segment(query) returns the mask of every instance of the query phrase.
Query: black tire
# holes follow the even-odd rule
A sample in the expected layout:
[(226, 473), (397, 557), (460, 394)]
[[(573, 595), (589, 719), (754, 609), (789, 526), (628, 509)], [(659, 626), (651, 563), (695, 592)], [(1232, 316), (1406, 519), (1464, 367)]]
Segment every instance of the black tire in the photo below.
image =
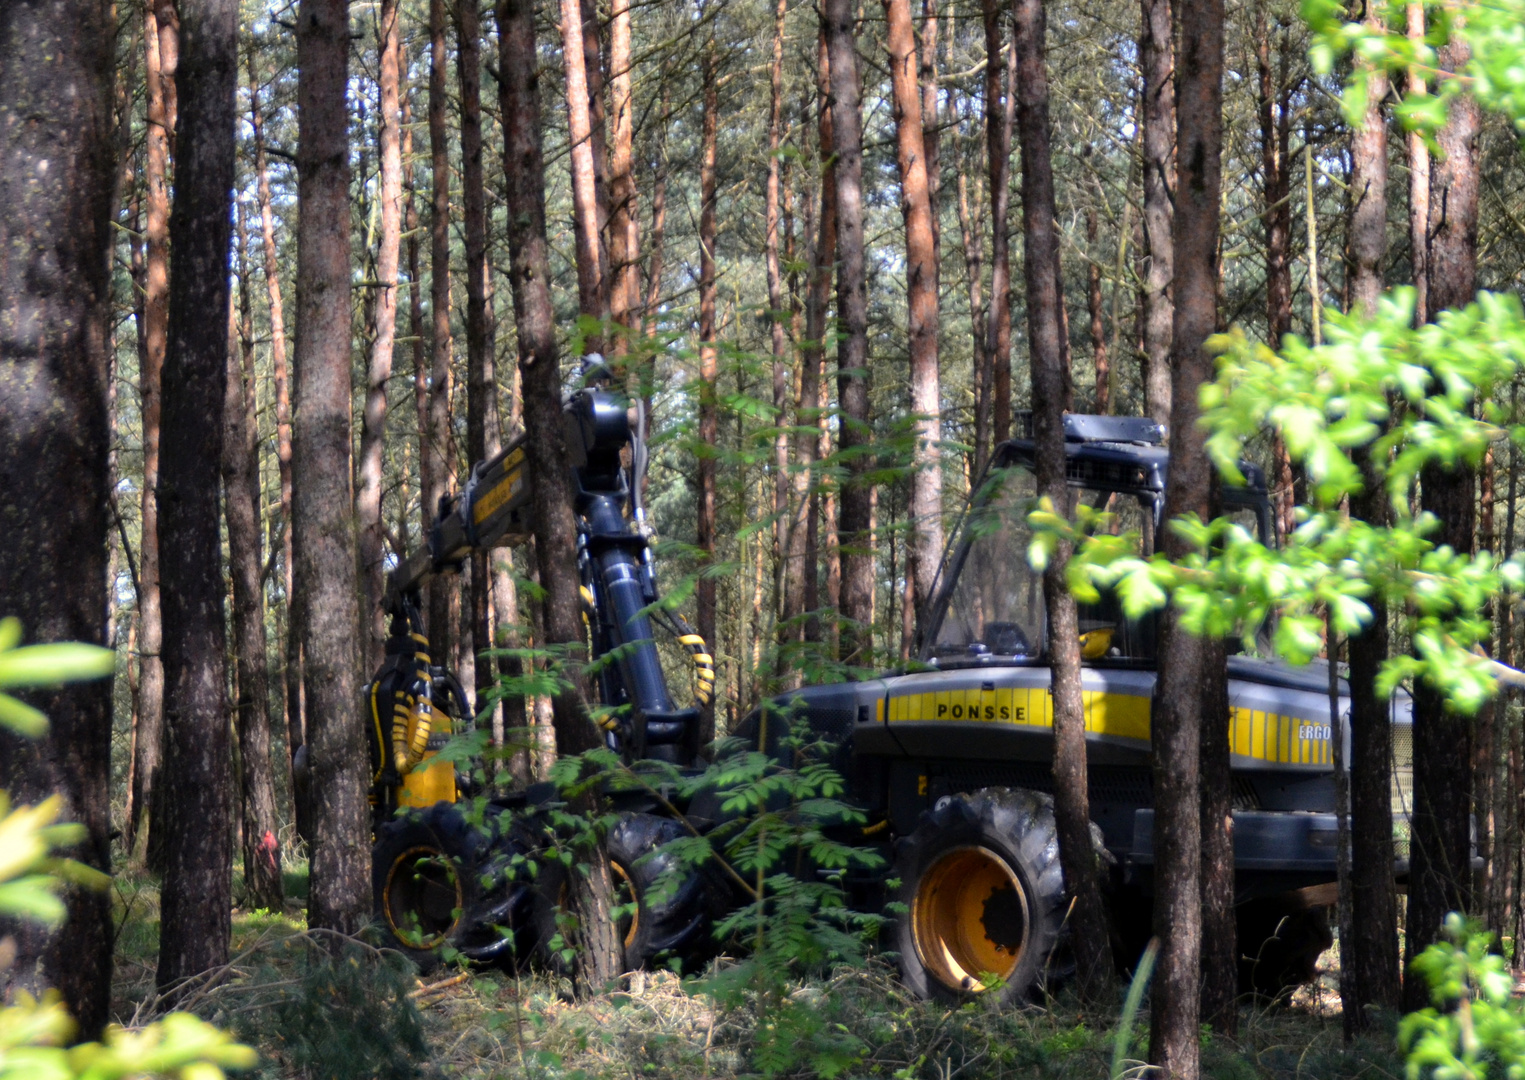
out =
[(1063, 973), (1049, 964), (1064, 940), (1068, 905), (1050, 796), (1025, 790), (993, 788), (944, 798), (923, 815), (917, 830), (899, 842), (894, 874), (902, 881), (898, 900), (906, 906), (894, 929), (902, 980), (919, 997), (959, 1001), (987, 991), (980, 975), (991, 972), (1002, 978), (996, 1001), (1002, 1005), (1027, 1002), (1038, 992), (1052, 992)]
[(489, 822), (473, 824), (459, 804), (441, 803), (384, 824), (373, 850), (373, 893), (376, 918), (389, 946), (405, 953), (426, 973), (437, 966), (448, 948), (475, 962), (503, 961), (513, 964), (533, 946), (533, 891), (529, 882), (518, 880), (515, 856), (524, 846)]
[(1318, 979), (1317, 965), (1320, 955), (1334, 943), (1326, 907), (1309, 905), (1294, 895), (1266, 897), (1249, 901), (1236, 908), (1236, 924), (1240, 990), (1272, 1001)]
[[(634, 813), (622, 815), (606, 839), (616, 891), (615, 903), (629, 907), (632, 893), (636, 909), (622, 918), (619, 930), (623, 945), (625, 970), (645, 968), (671, 957), (693, 966), (707, 957), (712, 944), (712, 891), (701, 867), (681, 868), (674, 854), (658, 850), (668, 842), (692, 835), (678, 821), (652, 814)], [(659, 896), (653, 887), (663, 885)]]

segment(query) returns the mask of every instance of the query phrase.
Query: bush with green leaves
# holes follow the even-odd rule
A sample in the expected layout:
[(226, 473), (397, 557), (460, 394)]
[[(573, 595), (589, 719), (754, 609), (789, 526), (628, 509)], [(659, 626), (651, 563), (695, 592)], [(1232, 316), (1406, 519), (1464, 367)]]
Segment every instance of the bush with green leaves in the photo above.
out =
[[(116, 1080), (127, 1077), (174, 1076), (186, 1080), (220, 1080), (224, 1068), (246, 1068), (255, 1064), (255, 1052), (195, 1016), (175, 1012), (138, 1030), (109, 1027), (103, 1041), (68, 1046), (76, 1026), (56, 992), (48, 992), (40, 1001), (22, 992), (0, 1011), (0, 1080)], [(96, 870), (54, 854), (83, 837), (83, 826), (57, 823), (61, 803), (57, 795), (36, 805), (13, 807), (5, 794), (0, 792), (0, 914), (54, 927), (62, 922), (66, 909), (57, 894), (63, 880), (87, 887), (102, 887), (110, 879)], [(43, 687), (104, 677), (112, 672), (116, 656), (110, 650), (72, 642), (21, 647), (22, 627), (16, 618), (0, 619), (0, 691)], [(0, 724), (27, 737), (45, 735), (48, 723), (42, 713), (14, 697), (0, 692)]]
[(1504, 958), (1493, 950), (1494, 937), (1481, 923), (1452, 912), (1445, 921), (1443, 939), (1427, 948), (1412, 964), (1413, 975), (1425, 978), (1431, 990), (1432, 1006), (1404, 1016), (1399, 1028), (1399, 1042), (1407, 1058), (1406, 1074), (1412, 1080), (1481, 1080), (1488, 1076), (1513, 1078), (1525, 1076), (1525, 1003), (1513, 995), (1514, 980)]

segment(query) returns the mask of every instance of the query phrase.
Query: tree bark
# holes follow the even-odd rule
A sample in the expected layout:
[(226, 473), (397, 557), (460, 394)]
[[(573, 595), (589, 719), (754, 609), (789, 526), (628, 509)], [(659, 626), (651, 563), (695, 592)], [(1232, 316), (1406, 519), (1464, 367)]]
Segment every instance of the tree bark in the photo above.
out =
[[(1024, 261), (1038, 492), (1050, 500), (1056, 512), (1069, 517), (1072, 499), (1067, 480), (1058, 282), (1053, 270), (1058, 252), (1053, 174), (1051, 161), (1045, 15), (1042, 0), (1016, 0), (1013, 8), (1017, 126), (1021, 151)], [(1081, 688), (1081, 658), (1076, 603), (1065, 578), (1070, 546), (1064, 542), (1050, 559), (1043, 575), (1052, 688), (1055, 812), (1064, 882), (1075, 899), (1071, 920), (1078, 990), (1086, 1000), (1097, 1000), (1106, 988), (1110, 946), (1090, 828), (1085, 721)]]
[[(786, 322), (791, 316), (785, 305), (780, 233), (784, 182), (780, 153), (784, 132), (783, 107), (783, 61), (787, 0), (778, 0), (775, 6), (770, 69), (770, 101), (768, 147), (768, 173), (765, 191), (765, 263), (769, 301), (772, 392), (776, 430), (773, 437), (773, 502), (776, 579), (775, 602), (780, 603), (778, 624), (782, 630), (789, 616), (784, 612), (791, 545), (794, 533), (803, 529), (803, 520), (791, 509), (791, 493), (796, 489), (790, 478), (788, 412), (791, 377)], [(781, 652), (777, 658), (778, 671), (786, 670), (789, 663)], [(781, 644), (791, 640), (786, 629), (780, 639)]]
[(1100, 262), (1095, 258), (1098, 226), (1096, 210), (1094, 206), (1087, 211), (1087, 241), (1091, 256), (1087, 265), (1087, 305), (1094, 374), (1094, 387), (1092, 401), (1093, 412), (1104, 415), (1110, 411), (1110, 368), (1105, 328)]
[[(1428, 150), (1421, 133), (1415, 131), (1408, 134), (1410, 246), (1413, 284), (1416, 291), (1416, 320), (1420, 325), (1430, 318), (1428, 258), (1429, 252), (1429, 215), (1431, 180), (1431, 164)], [(1410, 2), (1406, 8), (1406, 27), (1409, 38), (1419, 43), (1425, 37), (1425, 15), (1422, 3)], [(1406, 90), (1411, 96), (1425, 92), (1425, 79), (1417, 67), (1408, 71)]]
[(974, 454), (970, 476), (975, 482), (982, 475), (991, 451), (991, 418), (993, 373), (985, 347), (985, 315), (982, 291), (983, 242), (981, 223), (977, 217), (980, 204), (979, 193), (970, 199), (968, 175), (961, 169), (958, 176), (958, 207), (961, 241), (964, 253), (970, 322), (973, 341), (971, 354), (974, 400)]
[[(0, 468), (0, 521), (6, 522), (7, 542), (0, 547), (0, 595), (31, 641), (83, 641), (105, 646), (108, 511), (107, 361), (110, 291), (111, 102), (113, 21), (107, 4), (94, 0), (34, 0), (6, 5), (0, 13), (0, 110), (7, 123), (0, 151), (0, 249), (9, 254), (0, 264)], [(21, 694), (50, 718), (49, 734), (34, 741), (0, 730), (0, 784), (19, 805), (62, 795), (61, 819), (83, 824), (86, 836), (68, 855), (109, 872), (111, 683), (107, 680)], [(63, 891), (68, 918), (57, 929), (8, 921), (2, 930), (16, 942), (16, 957), (0, 977), (0, 991), (60, 989), (85, 1038), (97, 1037), (109, 1017), (113, 927), (109, 894), (76, 887)]]
[(819, 584), (821, 498), (815, 466), (821, 445), (825, 336), (833, 272), (837, 256), (837, 203), (830, 92), (830, 60), (823, 26), (818, 36), (817, 95), (820, 173), (818, 205), (819, 219), (806, 295), (804, 340), (801, 351), (800, 401), (797, 413), (796, 455), (806, 487), (805, 526), (798, 564), (791, 564), (791, 581), (796, 582), (797, 593), (786, 588), (785, 611), (792, 617), (806, 615), (798, 639), (814, 642), (821, 641), (821, 622), (815, 614), (821, 607)]
[(181, 4), (180, 124), (177, 136), (176, 195), (169, 225), (175, 267), (170, 279), (169, 322), (164, 371), (162, 454), (158, 485), (162, 548), (175, 556), (163, 563), (165, 710), (165, 873), (161, 895), (162, 926), (156, 982), (161, 989), (226, 963), (231, 933), (231, 856), (224, 838), (231, 834), (232, 768), (226, 688), (224, 600), (218, 498), (228, 357), (229, 261), (234, 170), (238, 16), (236, 0), (203, 0)]
[[(610, 312), (613, 322), (626, 329), (633, 329), (641, 301), (639, 274), (640, 239), (637, 189), (633, 172), (633, 135), (631, 32), (630, 0), (612, 0), (610, 29), (610, 91), (612, 118), (612, 149), (610, 157)], [(611, 353), (621, 357), (628, 351), (628, 338), (620, 334), (611, 344)]]
[[(519, 365), (523, 385), (526, 461), (531, 478), (535, 545), (544, 600), (542, 607), (546, 645), (564, 647), (581, 641), (581, 625), (576, 568), (576, 532), (571, 493), (564, 471), (566, 458), (554, 310), (551, 304), (544, 204), (544, 167), (540, 130), (533, 0), (502, 0), (498, 8), (500, 101), (504, 132), (505, 201), (508, 213), (510, 265)], [(579, 853), (587, 873), (572, 874), (571, 901), (579, 916), (582, 940), (576, 963), (578, 981), (583, 990), (600, 990), (618, 974), (619, 945), (609, 913), (610, 871), (603, 845), (595, 844)], [(578, 686), (570, 685), (555, 697), (554, 722), (558, 755), (576, 754), (596, 747), (600, 741)]]
[(385, 529), (382, 512), (383, 462), (388, 406), (387, 385), (391, 376), (396, 334), (397, 286), (401, 231), (401, 164), (399, 74), (401, 60), (398, 0), (382, 0), (378, 14), (378, 184), (380, 219), (373, 299), (372, 342), (367, 372), (355, 505), (358, 520), (361, 592), (360, 633), (362, 663), (367, 672), (377, 669), (382, 662), (387, 626), (381, 603), (384, 587)]
[[(702, 64), (702, 104), (700, 152), (699, 284), (698, 337), (699, 343), (697, 496), (696, 543), (705, 564), (695, 588), (697, 630), (712, 649), (718, 649), (716, 580), (708, 574), (716, 549), (716, 499), (719, 414), (717, 391), (718, 355), (716, 340), (716, 182), (718, 111), (718, 49), (713, 33), (705, 43)], [(715, 737), (714, 703), (703, 707), (698, 744), (706, 747)]]
[[(1213, 360), (1203, 344), (1216, 329), (1216, 287), (1222, 132), (1223, 0), (1181, 0), (1176, 159), (1179, 169), (1172, 234), (1174, 272), (1171, 351), (1170, 465), (1165, 510), (1167, 521), (1189, 512), (1210, 518), (1212, 476), (1199, 420), (1198, 387), (1213, 376)], [(1199, 1073), (1199, 990), (1202, 931), (1201, 883), (1202, 853), (1199, 783), (1201, 736), (1204, 722), (1218, 722), (1203, 694), (1216, 657), (1207, 642), (1184, 631), (1179, 612), (1172, 608), (1164, 614), (1159, 652), (1161, 661), (1152, 719), (1155, 792), (1155, 930), (1162, 946), (1152, 991), (1151, 1061), (1172, 1078), (1195, 1080)], [(1163, 549), (1174, 560), (1187, 554), (1186, 542), (1167, 527)], [(1158, 174), (1159, 158), (1146, 148), (1150, 169)]]
[[(1413, 690), (1414, 798), (1411, 827), (1411, 879), (1405, 941), (1405, 967), (1437, 938), (1444, 915), (1451, 911), (1471, 911), (1472, 720), (1450, 709), (1443, 694), (1421, 680)], [(1434, 161), (1430, 176), (1427, 269), (1429, 279), (1427, 309), (1430, 315), (1472, 302), (1476, 289), (1479, 176), (1477, 154), (1480, 114), (1476, 100), (1464, 94), (1451, 101), (1449, 119), (1437, 139), (1444, 156)], [(1433, 465), (1421, 474), (1421, 506), (1441, 522), (1436, 541), (1464, 554), (1475, 550), (1476, 473), (1466, 467), (1452, 471)], [(1455, 36), (1439, 52), (1439, 65), (1446, 73), (1463, 71), (1470, 58), (1466, 41)], [(1429, 996), (1421, 979), (1408, 979), (1404, 986), (1404, 1009), (1422, 1008)]]
[[(1289, 195), (1289, 169), (1290, 91), (1286, 84), (1288, 40), (1283, 29), (1281, 39), (1280, 64), (1274, 75), (1271, 62), (1272, 32), (1267, 23), (1265, 2), (1256, 8), (1255, 45), (1256, 49), (1265, 246), (1267, 344), (1275, 351), (1291, 328), (1291, 270), (1289, 252), (1291, 205)], [(1294, 478), (1290, 458), (1280, 435), (1275, 435), (1272, 444), (1273, 488), (1273, 516), (1277, 540), (1280, 544), (1294, 527)]]
[[(282, 527), (282, 583), (287, 612), (284, 670), (284, 701), (288, 759), (293, 758), (304, 741), (300, 638), (296, 632), (293, 547), (292, 542), (292, 483), (291, 472), (292, 438), (291, 403), (283, 300), (279, 274), (272, 205), (253, 51), (249, 55), (251, 122), (254, 137), (257, 195), (260, 209), (264, 275), (266, 280), (271, 342), (271, 364), (276, 416), (276, 442)], [(306, 800), (293, 791), (294, 810), (299, 833), (306, 837), (308, 822)]]
[[(1392, 737), (1389, 702), (1376, 691), (1376, 677), (1388, 651), (1388, 613), (1381, 601), (1369, 601), (1374, 619), (1364, 632), (1349, 639), (1351, 838), (1351, 909), (1348, 936), (1342, 924), (1342, 942), (1350, 942), (1342, 957), (1351, 970), (1351, 999), (1343, 1003), (1346, 1031), (1364, 1030), (1371, 1024), (1367, 1006), (1395, 1009), (1399, 1002), (1398, 951), (1395, 895), (1391, 871), (1394, 855), (1391, 803), (1391, 765)], [(1382, 105), (1386, 92), (1386, 76), (1374, 71), (1365, 123), (1351, 134), (1351, 216), (1348, 241), (1353, 261), (1351, 295), (1354, 311), (1373, 317), (1382, 287), (1380, 264), (1386, 253), (1387, 167), (1386, 122)], [(1351, 514), (1378, 527), (1386, 522), (1388, 499), (1367, 448), (1357, 452), (1366, 490), (1351, 500)]]
[(241, 367), (230, 343), (228, 352), (222, 472), (233, 601), (233, 624), (237, 690), (233, 716), (242, 768), (241, 799), (245, 907), (282, 912), (284, 901), (271, 756), (267, 644), (263, 605), (259, 461), (252, 305), (245, 256), (245, 236), (240, 215), (237, 273), (239, 285), (238, 336), (243, 349)]
[(353, 721), (361, 707), (355, 691), (363, 677), (354, 640), (357, 625), (356, 554), (350, 494), (351, 449), (349, 169), (345, 102), (349, 37), (348, 8), (344, 0), (302, 0), (298, 14), (299, 200), (302, 210), (298, 233), (296, 401), (293, 449), (293, 520), (297, 593), (303, 597), (298, 626), (304, 657), (312, 801), (310, 926), (354, 934), (365, 923), (371, 910), (366, 767), (362, 728)]
[(1004, 86), (997, 61), (1002, 51), (1001, 6), (997, 0), (981, 0), (986, 49), (985, 85), (985, 113), (992, 238), (991, 261), (991, 283), (985, 342), (986, 363), (991, 373), (991, 449), (1011, 436), (1012, 396), (1010, 366), (1011, 337), (1009, 227), (1010, 156), (1014, 121), (1016, 56), (1008, 53)]
[(1162, 425), (1172, 420), (1172, 375), (1170, 365), (1173, 302), (1174, 254), (1172, 243), (1176, 167), (1175, 146), (1176, 112), (1175, 64), (1171, 0), (1141, 0), (1140, 64), (1142, 72), (1143, 211), (1142, 216), (1146, 270), (1143, 283), (1143, 375), (1146, 414)]
[(133, 766), (133, 784), (129, 791), (125, 828), (125, 843), (139, 860), (147, 857), (154, 786), (159, 774), (163, 750), (164, 676), (162, 662), (162, 616), (160, 586), (157, 495), (161, 422), (161, 388), (168, 319), (168, 254), (170, 203), (168, 182), (170, 131), (164, 96), (165, 77), (160, 63), (158, 26), (152, 4), (145, 4), (145, 53), (146, 121), (145, 130), (145, 244), (144, 346), (139, 375), (143, 478), (140, 508), (139, 576), (140, 580), (139, 615), (140, 710)]
[[(445, 0), (430, 0), (430, 68), (428, 122), (430, 137), (432, 198), (430, 228), (431, 252), (430, 256), (432, 343), (429, 402), (428, 437), (431, 468), (423, 513), (426, 529), (433, 522), (443, 496), (455, 489), (458, 463), (450, 416), (453, 382), (449, 265), (450, 166), (448, 134), (446, 126), (448, 83), (447, 18)], [(452, 656), (460, 621), (460, 592), (455, 575), (440, 575), (428, 583), (430, 655), (445, 663)]]
[[(582, 6), (577, 0), (560, 0), (566, 102), (568, 118), (579, 306), (581, 313), (602, 323), (608, 319), (607, 258), (603, 243), (598, 205), (597, 180), (599, 157), (595, 152), (590, 104), (589, 75), (584, 56), (587, 47)], [(585, 353), (604, 352), (603, 333), (594, 333), (585, 338)]]
[(930, 604), (942, 552), (942, 479), (940, 459), (940, 380), (938, 346), (939, 286), (935, 228), (922, 118), (922, 98), (916, 74), (917, 57), (909, 0), (885, 0), (902, 207), (906, 233), (906, 266), (911, 409), (914, 419), (915, 444), (909, 508), (912, 528), (907, 575), (914, 579), (913, 599), (918, 615)]
[(841, 415), (838, 442), (846, 472), (839, 495), (838, 538), (841, 554), (842, 576), (839, 616), (842, 625), (839, 656), (844, 663), (867, 666), (871, 663), (871, 630), (874, 594), (874, 567), (870, 488), (865, 481), (872, 438), (869, 415), (866, 282), (862, 168), (862, 121), (854, 31), (855, 10), (850, 0), (828, 0), (821, 8), (829, 57), (838, 243), (838, 318), (841, 326), (838, 350), (838, 393)]
[[(647, 334), (654, 333), (662, 286), (665, 231), (667, 166), (666, 159), (666, 134), (671, 122), (670, 88), (664, 80), (661, 92), (662, 124), (657, 134), (660, 164), (656, 172), (652, 201), (652, 212), (650, 250), (647, 272), (647, 290), (642, 309), (642, 318)], [(649, 393), (649, 389), (643, 385), (642, 392)]]

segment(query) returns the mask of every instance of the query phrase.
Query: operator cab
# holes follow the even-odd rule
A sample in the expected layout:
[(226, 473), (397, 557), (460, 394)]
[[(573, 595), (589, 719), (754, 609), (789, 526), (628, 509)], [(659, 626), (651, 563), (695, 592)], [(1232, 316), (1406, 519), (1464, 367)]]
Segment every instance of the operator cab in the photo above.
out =
[[(1032, 569), (1026, 556), (1033, 537), (1026, 518), (1036, 503), (1033, 439), (1029, 436), (1002, 442), (970, 502), (955, 540), (948, 548), (920, 653), (921, 661), (943, 668), (989, 664), (1038, 663), (1046, 657), (1045, 614), (1041, 575)], [(1168, 456), (1160, 426), (1145, 418), (1065, 415), (1068, 480), (1075, 501), (1105, 514), (1099, 527), (1118, 535), (1137, 535), (1144, 557), (1152, 554), (1162, 524)], [(1099, 602), (1077, 605), (1083, 657), (1087, 662), (1120, 666), (1152, 666), (1156, 656), (1157, 612), (1136, 620), (1125, 618), (1117, 596), (1104, 591)], [(1246, 484), (1222, 487), (1222, 512), (1256, 535), (1262, 543), (1271, 543), (1270, 508), (1263, 471), (1248, 462), (1239, 462)]]

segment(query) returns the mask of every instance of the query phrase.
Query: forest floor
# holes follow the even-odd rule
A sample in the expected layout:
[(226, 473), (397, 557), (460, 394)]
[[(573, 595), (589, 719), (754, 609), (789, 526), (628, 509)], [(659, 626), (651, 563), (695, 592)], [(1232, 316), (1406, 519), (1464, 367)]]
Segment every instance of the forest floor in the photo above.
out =
[[(566, 980), (487, 969), (441, 968), (422, 978), (409, 961), (356, 942), (337, 958), (303, 927), (305, 872), (288, 874), (288, 909), (283, 913), (236, 911), (230, 968), (187, 994), (183, 1005), (236, 1032), (262, 1054), (257, 1076), (392, 1080), (439, 1077), (574, 1080), (655, 1077), (694, 1080), (744, 1075), (872, 1077), (938, 1080), (1001, 1078), (1095, 1080), (1113, 1075), (1122, 993), (1106, 1006), (1085, 1008), (1063, 997), (1043, 1007), (1000, 1011), (976, 1003), (955, 1007), (913, 1000), (882, 961), (795, 983), (771, 1002), (751, 997), (722, 1008), (698, 981), (663, 972), (628, 975), (618, 990), (572, 1002)], [(1281, 1005), (1244, 1004), (1237, 1039), (1204, 1033), (1204, 1076), (1219, 1080), (1382, 1080), (1404, 1076), (1391, 1021), (1347, 1049), (1342, 1043), (1335, 950), (1324, 956), (1320, 981)], [(142, 875), (118, 877), (115, 1015), (123, 1023), (145, 1020), (152, 1009), (158, 922), (158, 889)], [(1137, 1076), (1148, 1028), (1147, 1001), (1125, 1041), (1123, 1076)]]

